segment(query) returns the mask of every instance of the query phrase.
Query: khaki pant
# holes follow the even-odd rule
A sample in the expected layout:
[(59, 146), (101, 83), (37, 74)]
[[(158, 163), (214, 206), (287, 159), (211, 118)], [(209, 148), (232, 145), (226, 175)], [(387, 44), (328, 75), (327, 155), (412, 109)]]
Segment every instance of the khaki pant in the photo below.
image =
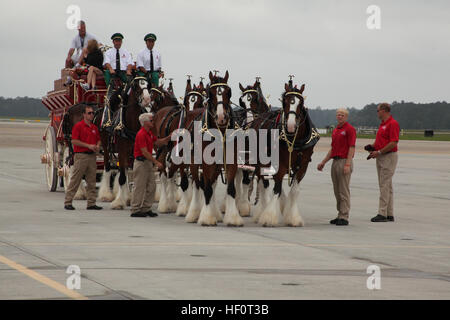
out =
[(156, 189), (155, 176), (153, 169), (153, 165), (151, 161), (147, 160), (141, 161), (135, 160), (133, 167), (133, 189), (131, 201), (131, 213), (140, 212), (146, 212), (150, 211), (153, 203)]
[(353, 161), (352, 161), (349, 174), (344, 174), (344, 167), (347, 159), (335, 159), (332, 163), (331, 172), (331, 176), (333, 184), (334, 193), (336, 198), (337, 205), (336, 206), (338, 213), (338, 219), (344, 219), (348, 221), (349, 217), (350, 205), (350, 182), (351, 174), (353, 170)]
[(398, 157), (397, 151), (381, 155), (376, 158), (376, 165), (377, 169), (380, 192), (379, 203), (379, 209), (378, 213), (386, 217), (389, 216), (393, 216), (393, 190), (392, 179), (397, 165)]
[(75, 153), (74, 156), (74, 163), (71, 174), (69, 184), (66, 190), (65, 199), (64, 205), (71, 205), (74, 197), (78, 189), (84, 174), (87, 185), (87, 207), (92, 206), (96, 204), (96, 172), (97, 168), (96, 159), (96, 155), (94, 152), (93, 154)]

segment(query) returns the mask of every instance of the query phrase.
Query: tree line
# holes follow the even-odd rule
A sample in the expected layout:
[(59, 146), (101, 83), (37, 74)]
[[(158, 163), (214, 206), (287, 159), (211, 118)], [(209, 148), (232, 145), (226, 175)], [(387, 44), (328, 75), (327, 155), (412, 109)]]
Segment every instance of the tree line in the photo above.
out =
[[(394, 101), (391, 105), (394, 118), (398, 121), (402, 129), (423, 129), (446, 130), (450, 130), (450, 104), (444, 101), (440, 102), (427, 103), (399, 102)], [(49, 111), (42, 103), (40, 99), (27, 97), (8, 98), (0, 97), (0, 117), (29, 117), (48, 118)], [(372, 103), (365, 106), (361, 109), (349, 108), (349, 122), (356, 127), (378, 127), (379, 123), (376, 110), (377, 104)], [(337, 109), (323, 109), (319, 107), (309, 109), (309, 114), (317, 128), (325, 128), (336, 124), (335, 114)]]
[(8, 98), (0, 97), (0, 117), (25, 117), (48, 118), (49, 111), (42, 103), (40, 99), (27, 97)]
[[(407, 102), (397, 102), (395, 101), (391, 103), (391, 115), (399, 122), (401, 129), (422, 129), (445, 130), (450, 129), (450, 104), (446, 102), (421, 103)], [(380, 122), (377, 116), (377, 104), (372, 103), (361, 108), (363, 109), (349, 108), (349, 123), (356, 127), (378, 127)], [(309, 109), (309, 114), (317, 128), (324, 128), (328, 126), (336, 124), (336, 109), (322, 109), (320, 107), (313, 109)]]

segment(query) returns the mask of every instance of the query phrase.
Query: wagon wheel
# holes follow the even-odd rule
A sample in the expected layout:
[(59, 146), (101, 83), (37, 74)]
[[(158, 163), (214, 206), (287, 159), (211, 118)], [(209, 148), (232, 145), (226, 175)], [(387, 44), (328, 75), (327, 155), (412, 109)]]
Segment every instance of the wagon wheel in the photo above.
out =
[(49, 126), (46, 131), (45, 136), (45, 153), (47, 157), (45, 168), (46, 178), (48, 189), (50, 192), (54, 192), (56, 190), (58, 181), (57, 170), (57, 166), (55, 166), (56, 161), (57, 153), (58, 152), (57, 147), (55, 131), (53, 127)]

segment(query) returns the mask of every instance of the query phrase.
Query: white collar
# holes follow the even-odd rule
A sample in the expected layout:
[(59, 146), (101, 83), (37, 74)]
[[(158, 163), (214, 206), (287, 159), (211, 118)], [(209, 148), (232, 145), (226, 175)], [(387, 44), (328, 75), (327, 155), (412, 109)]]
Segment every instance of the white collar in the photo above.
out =
[[(89, 37), (91, 37), (91, 35), (90, 34), (86, 32), (84, 38), (85, 39)], [(81, 37), (78, 33), (77, 36), (80, 40), (81, 38)]]

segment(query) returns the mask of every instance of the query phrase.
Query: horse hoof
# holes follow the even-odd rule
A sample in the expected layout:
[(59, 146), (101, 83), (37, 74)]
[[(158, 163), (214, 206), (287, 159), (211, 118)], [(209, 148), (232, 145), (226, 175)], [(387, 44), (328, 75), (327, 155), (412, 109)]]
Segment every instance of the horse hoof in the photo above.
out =
[(227, 224), (227, 227), (243, 227), (243, 224), (229, 224), (231, 223)]
[(241, 217), (249, 217), (251, 216), (250, 211), (251, 213), (251, 208), (249, 203), (238, 204), (238, 210)]
[(102, 202), (111, 202), (115, 199), (114, 198), (113, 196), (109, 197), (106, 196), (104, 197), (99, 198), (99, 201)]
[(273, 225), (264, 223), (262, 226), (265, 227), (275, 227)]
[(305, 225), (302, 223), (294, 224), (290, 223), (286, 225), (289, 227), (302, 227)]
[(201, 226), (210, 227), (217, 226), (217, 223), (211, 224), (202, 223)]
[(111, 207), (112, 210), (122, 210), (124, 209), (124, 205), (120, 204), (112, 204)]

